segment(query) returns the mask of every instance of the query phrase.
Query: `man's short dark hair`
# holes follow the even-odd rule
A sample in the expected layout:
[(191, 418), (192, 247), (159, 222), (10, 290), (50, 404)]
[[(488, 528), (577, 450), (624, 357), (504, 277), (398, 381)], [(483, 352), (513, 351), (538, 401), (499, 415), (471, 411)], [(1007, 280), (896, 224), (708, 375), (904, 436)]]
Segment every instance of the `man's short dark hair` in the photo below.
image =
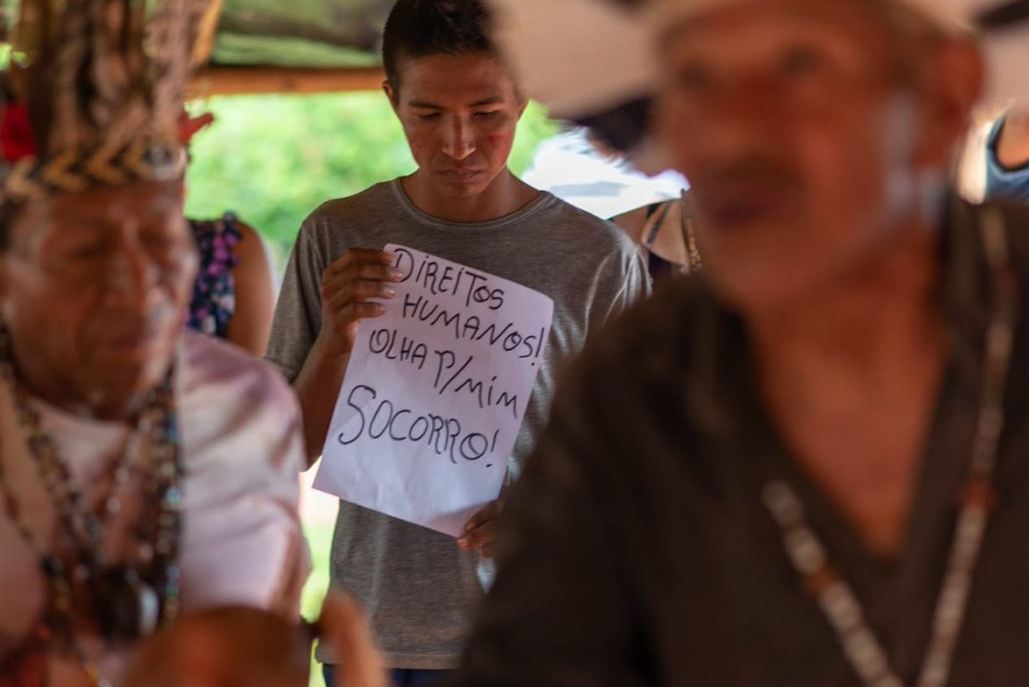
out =
[(395, 89), (399, 86), (399, 64), (403, 58), (416, 58), (442, 54), (459, 55), (482, 53), (495, 53), (495, 48), (488, 34), (489, 13), (481, 0), (398, 0), (389, 14), (383, 35), (382, 54), (386, 76)]

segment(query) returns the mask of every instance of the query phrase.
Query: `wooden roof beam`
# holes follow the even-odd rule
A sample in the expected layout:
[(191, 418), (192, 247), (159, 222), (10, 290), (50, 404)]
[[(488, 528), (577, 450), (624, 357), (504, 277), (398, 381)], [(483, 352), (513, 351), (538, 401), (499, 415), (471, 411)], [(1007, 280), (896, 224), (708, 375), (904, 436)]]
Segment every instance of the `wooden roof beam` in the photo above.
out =
[(193, 78), (187, 91), (187, 97), (194, 98), (223, 95), (294, 94), (306, 94), (379, 90), (385, 77), (381, 68), (345, 68), (323, 69), (276, 67), (233, 67), (211, 66), (202, 70)]

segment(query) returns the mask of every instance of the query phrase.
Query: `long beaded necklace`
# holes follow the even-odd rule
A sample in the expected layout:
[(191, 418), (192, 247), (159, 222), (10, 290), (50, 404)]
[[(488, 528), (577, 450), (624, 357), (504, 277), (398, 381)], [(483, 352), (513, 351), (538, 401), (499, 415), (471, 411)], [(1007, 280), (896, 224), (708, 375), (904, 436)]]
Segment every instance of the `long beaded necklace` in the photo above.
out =
[(42, 430), (39, 414), (30, 402), (30, 394), (20, 382), (7, 329), (0, 322), (0, 378), (11, 388), (17, 419), (27, 438), (28, 452), (53, 503), (61, 525), (71, 544), (70, 566), (36, 537), (0, 464), (0, 494), (4, 510), (29, 548), (37, 554), (48, 589), (48, 610), (34, 633), (35, 640), (46, 645), (60, 640), (76, 656), (95, 686), (108, 684), (76, 640), (73, 595), (76, 584), (86, 589), (91, 602), (91, 609), (102, 638), (107, 646), (128, 642), (152, 633), (160, 624), (169, 625), (178, 614), (180, 600), (178, 554), (181, 525), (182, 484), (184, 476), (174, 404), (173, 373), (147, 397), (138, 422), (138, 434), (146, 439), (148, 468), (143, 480), (143, 502), (149, 512), (140, 517), (131, 532), (135, 542), (134, 563), (118, 565), (108, 560), (104, 552), (107, 528), (106, 522), (120, 511), (120, 494), (129, 480), (130, 468), (127, 449), (114, 468), (114, 483), (106, 504), (106, 518), (99, 517), (84, 506), (84, 500), (59, 455), (55, 440)]
[(695, 228), (695, 214), (691, 204), (688, 200), (688, 191), (682, 190), (680, 197), (682, 229), (687, 258), (687, 262), (683, 267), (683, 274), (695, 274), (703, 270), (703, 261), (698, 247)]
[[(983, 397), (967, 476), (959, 495), (961, 505), (941, 590), (934, 613), (930, 642), (916, 683), (917, 687), (945, 687), (949, 681), (955, 647), (963, 624), (987, 525), (996, 500), (994, 475), (1004, 419), (1003, 406), (1012, 353), (1018, 301), (1017, 281), (1009, 269), (1008, 236), (1004, 221), (998, 210), (986, 210), (981, 228), (987, 261), (991, 269), (996, 296), (985, 345)], [(870, 626), (857, 595), (829, 559), (827, 549), (807, 521), (800, 498), (785, 480), (770, 480), (763, 488), (761, 500), (781, 529), (788, 558), (832, 626), (848, 661), (866, 687), (905, 687), (890, 663), (888, 654)]]

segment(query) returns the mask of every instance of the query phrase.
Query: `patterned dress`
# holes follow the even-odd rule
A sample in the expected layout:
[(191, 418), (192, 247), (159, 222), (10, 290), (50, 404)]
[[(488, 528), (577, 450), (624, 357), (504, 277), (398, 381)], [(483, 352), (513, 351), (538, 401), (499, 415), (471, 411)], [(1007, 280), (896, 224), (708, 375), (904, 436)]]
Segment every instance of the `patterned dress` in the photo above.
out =
[(213, 221), (188, 220), (196, 241), (199, 255), (199, 268), (188, 316), (188, 327), (201, 333), (226, 339), (228, 326), (236, 310), (234, 270), (238, 263), (236, 247), (242, 238), (237, 219), (232, 213), (227, 213), (221, 219)]

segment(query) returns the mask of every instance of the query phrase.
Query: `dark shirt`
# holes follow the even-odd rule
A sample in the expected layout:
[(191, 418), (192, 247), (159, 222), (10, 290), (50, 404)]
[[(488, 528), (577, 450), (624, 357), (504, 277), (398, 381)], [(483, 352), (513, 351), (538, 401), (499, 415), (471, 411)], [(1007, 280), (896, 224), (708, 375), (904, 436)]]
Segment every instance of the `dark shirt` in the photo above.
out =
[[(856, 687), (859, 683), (821, 610), (804, 591), (785, 554), (779, 529), (760, 503), (759, 490), (768, 475), (784, 476), (798, 489), (810, 521), (861, 600), (899, 675), (912, 685), (924, 656), (956, 516), (955, 496), (969, 460), (981, 382), (981, 353), (991, 288), (978, 234), (979, 210), (955, 202), (939, 244), (944, 277), (938, 296), (953, 339), (953, 351), (928, 440), (905, 552), (892, 562), (874, 557), (836, 511), (797, 470), (757, 399), (744, 324), (696, 278), (673, 282), (594, 343), (558, 392), (552, 422), (505, 507), (497, 581), (483, 608), (457, 686), (508, 686)], [(1029, 217), (1023, 209), (1007, 209), (1022, 302), (998, 468), (999, 507), (988, 528), (949, 687), (1025, 685), (1029, 670), (1029, 395), (1029, 317)]]

